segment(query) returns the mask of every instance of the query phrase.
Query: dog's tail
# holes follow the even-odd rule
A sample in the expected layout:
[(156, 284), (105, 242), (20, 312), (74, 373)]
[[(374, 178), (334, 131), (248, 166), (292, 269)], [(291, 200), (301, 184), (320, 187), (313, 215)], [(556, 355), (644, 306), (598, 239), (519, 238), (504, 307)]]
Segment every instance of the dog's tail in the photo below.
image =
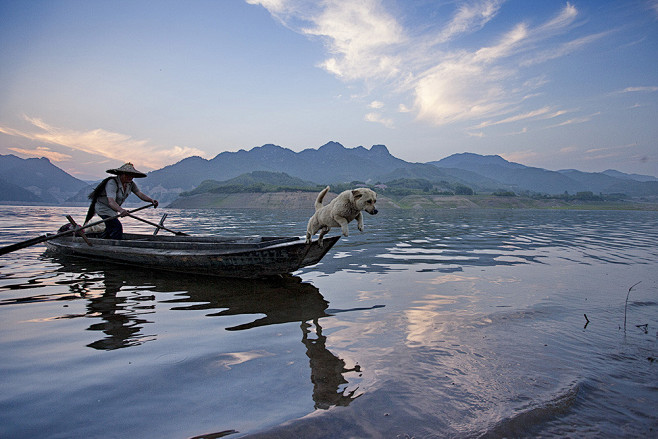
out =
[(316, 211), (322, 208), (323, 206), (323, 200), (327, 192), (329, 191), (330, 187), (328, 186), (319, 193), (315, 203), (315, 209)]

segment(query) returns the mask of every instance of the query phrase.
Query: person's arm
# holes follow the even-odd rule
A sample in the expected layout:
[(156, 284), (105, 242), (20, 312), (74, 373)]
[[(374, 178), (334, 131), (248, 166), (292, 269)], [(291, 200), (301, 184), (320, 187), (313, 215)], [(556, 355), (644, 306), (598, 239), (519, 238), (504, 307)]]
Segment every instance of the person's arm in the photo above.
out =
[(128, 213), (128, 211), (123, 208), (118, 204), (114, 198), (110, 197), (108, 197), (108, 206), (119, 214), (120, 214), (121, 217), (125, 217)]

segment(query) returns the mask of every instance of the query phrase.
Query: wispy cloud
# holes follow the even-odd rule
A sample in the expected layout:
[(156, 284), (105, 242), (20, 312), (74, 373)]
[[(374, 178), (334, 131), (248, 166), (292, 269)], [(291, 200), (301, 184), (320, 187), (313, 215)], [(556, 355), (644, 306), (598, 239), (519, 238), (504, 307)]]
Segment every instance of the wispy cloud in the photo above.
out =
[(460, 6), (456, 14), (440, 33), (436, 42), (437, 43), (447, 42), (457, 36), (466, 33), (471, 33), (484, 27), (489, 21), (495, 17), (501, 5), (502, 1), (498, 1), (494, 0)]
[(500, 154), (504, 159), (511, 162), (520, 163), (531, 163), (542, 155), (536, 151), (530, 150), (524, 150), (522, 151), (517, 151), (508, 153)]
[(555, 59), (563, 57), (577, 51), (594, 42), (608, 35), (611, 32), (603, 32), (591, 35), (590, 35), (561, 44), (556, 47), (550, 48), (533, 55), (519, 64), (523, 67), (527, 67), (546, 62)]
[(638, 86), (634, 87), (628, 87), (622, 90), (617, 91), (616, 93), (631, 93), (644, 92), (649, 93), (658, 91), (658, 86)]
[(633, 148), (637, 147), (637, 144), (633, 143), (631, 144), (618, 145), (614, 146), (601, 148), (591, 148), (586, 150), (585, 153), (590, 154), (598, 154), (603, 152), (618, 151), (623, 150), (625, 151), (631, 148)]
[(489, 120), (483, 122), (476, 126), (475, 129), (480, 129), (482, 128), (501, 124), (510, 123), (531, 119), (548, 119), (558, 117), (568, 112), (564, 110), (555, 111), (550, 107), (544, 107), (539, 109), (524, 113), (517, 114), (513, 116), (497, 121)]
[(49, 148), (45, 147), (38, 147), (30, 150), (21, 148), (7, 148), (10, 150), (18, 153), (24, 155), (38, 158), (43, 157), (47, 158), (51, 161), (60, 162), (68, 160), (73, 156), (58, 152), (53, 151)]
[(592, 148), (584, 148), (572, 146), (563, 147), (555, 150), (545, 150), (541, 151), (529, 149), (500, 154), (504, 158), (509, 161), (531, 165), (535, 163), (542, 163), (561, 156), (563, 160), (568, 160), (572, 158), (592, 162), (599, 160), (628, 157), (632, 154), (634, 148), (637, 148), (638, 144), (625, 144), (608, 147)]
[(658, 18), (658, 0), (649, 0), (648, 4), (648, 8), (655, 14), (657, 20)]
[[(67, 147), (71, 149), (120, 161), (130, 161), (145, 168), (152, 169), (158, 169), (172, 162), (193, 155), (205, 156), (204, 152), (195, 148), (177, 146), (166, 148), (150, 144), (149, 140), (137, 140), (128, 135), (97, 129), (86, 131), (79, 131), (52, 126), (40, 119), (25, 116), (25, 119), (37, 130), (23, 131), (0, 126), (0, 132), (10, 135), (36, 141)], [(40, 156), (52, 158), (56, 161), (65, 160), (67, 155), (58, 153), (46, 148), (39, 148), (35, 150), (21, 150), (20, 152), (30, 155), (35, 152)]]
[(325, 43), (330, 56), (319, 64), (320, 67), (345, 80), (364, 80), (388, 78), (399, 73), (401, 58), (398, 53), (400, 45), (407, 41), (402, 27), (392, 15), (385, 9), (380, 0), (330, 0), (319, 2), (312, 0), (245, 0), (251, 4), (259, 4), (267, 9), (275, 18), (294, 31), (313, 37), (320, 37)]
[[(408, 102), (407, 92), (411, 94), (414, 105), (399, 107), (415, 112), (418, 119), (437, 125), (499, 117), (511, 111), (528, 97), (537, 95), (537, 89), (547, 83), (547, 78), (524, 78), (524, 69), (570, 54), (604, 37), (606, 33), (588, 35), (563, 43), (555, 42), (554, 35), (564, 34), (574, 26), (579, 15), (577, 8), (569, 3), (543, 22), (534, 26), (520, 21), (500, 34), (493, 44), (482, 47), (456, 49), (459, 38), (481, 30), (497, 16), (504, 5), (502, 0), (476, 0), (460, 5), (437, 26), (429, 25), (424, 33), (418, 34), (417, 29), (407, 29), (397, 17), (386, 9), (386, 3), (381, 0), (329, 0), (322, 2), (306, 0), (245, 0), (249, 3), (262, 5), (277, 19), (293, 30), (325, 41), (329, 55), (319, 66), (346, 81), (364, 81), (370, 90), (382, 85)], [(523, 114), (511, 117), (524, 118)]]
[(370, 112), (372, 113), (367, 113), (364, 118), (367, 121), (372, 122), (379, 123), (387, 127), (388, 128), (392, 128), (394, 127), (394, 123), (392, 119), (383, 117), (380, 113)]
[(403, 113), (408, 113), (412, 111), (412, 109), (411, 109), (404, 104), (403, 105), (402, 103), (398, 105), (398, 112)]
[(568, 119), (557, 124), (551, 125), (544, 128), (548, 128), (546, 129), (565, 126), (575, 124), (585, 123), (590, 121), (596, 116), (600, 115), (602, 112), (597, 112), (592, 114), (580, 117)]

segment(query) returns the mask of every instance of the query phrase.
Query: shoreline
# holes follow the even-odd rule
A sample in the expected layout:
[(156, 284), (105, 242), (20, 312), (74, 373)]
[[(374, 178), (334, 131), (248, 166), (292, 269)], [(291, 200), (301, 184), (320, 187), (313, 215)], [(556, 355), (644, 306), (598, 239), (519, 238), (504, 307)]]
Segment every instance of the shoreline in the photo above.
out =
[[(636, 200), (632, 199), (623, 201), (585, 201), (579, 200), (569, 201), (557, 199), (538, 199), (520, 196), (470, 195), (412, 195), (392, 197), (379, 193), (377, 203), (380, 208), (413, 210), (428, 209), (534, 209), (565, 210), (625, 210), (658, 211), (658, 200)], [(245, 193), (213, 194), (207, 193), (186, 197), (180, 197), (160, 208), (199, 209), (231, 209), (240, 208), (287, 209), (313, 209), (317, 194), (313, 192), (270, 192), (266, 193)], [(88, 207), (88, 203), (64, 202), (59, 204), (47, 203), (4, 201), (0, 201), (0, 206), (41, 206)], [(328, 193), (323, 203), (326, 204), (338, 194)], [(132, 200), (126, 203), (127, 207), (140, 205)]]
[[(411, 195), (397, 197), (390, 197), (378, 192), (377, 206), (384, 209), (554, 209), (595, 210), (631, 210), (658, 211), (658, 202), (633, 200), (612, 202), (548, 199), (536, 199), (522, 196), (506, 197), (491, 195)], [(313, 208), (317, 194), (312, 192), (273, 192), (271, 193), (248, 193), (214, 194), (207, 193), (186, 197), (181, 197), (170, 203), (167, 207), (186, 209), (248, 208), (262, 208), (275, 209), (279, 208), (294, 209)], [(328, 193), (323, 203), (326, 204), (338, 194)]]

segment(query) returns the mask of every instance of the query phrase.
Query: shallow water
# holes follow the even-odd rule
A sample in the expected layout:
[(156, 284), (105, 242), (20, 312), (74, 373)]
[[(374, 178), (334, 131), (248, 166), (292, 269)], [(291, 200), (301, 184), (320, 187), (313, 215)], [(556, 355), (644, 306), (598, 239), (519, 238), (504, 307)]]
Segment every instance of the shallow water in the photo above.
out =
[[(190, 438), (195, 437), (364, 437), (652, 437), (658, 429), (658, 281), (658, 212), (640, 212), (469, 210), (395, 211), (365, 217), (365, 233), (351, 224), (351, 237), (341, 239), (320, 264), (279, 280), (241, 281), (169, 273), (52, 257), (41, 244), (0, 257), (0, 438), (122, 437)], [(207, 210), (168, 210), (167, 226), (193, 234), (302, 235), (311, 211)], [(85, 208), (0, 207), (0, 246), (57, 230), (68, 212), (82, 220)], [(150, 226), (124, 219), (125, 230), (151, 232)], [(148, 210), (139, 215), (157, 223), (162, 210)]]

